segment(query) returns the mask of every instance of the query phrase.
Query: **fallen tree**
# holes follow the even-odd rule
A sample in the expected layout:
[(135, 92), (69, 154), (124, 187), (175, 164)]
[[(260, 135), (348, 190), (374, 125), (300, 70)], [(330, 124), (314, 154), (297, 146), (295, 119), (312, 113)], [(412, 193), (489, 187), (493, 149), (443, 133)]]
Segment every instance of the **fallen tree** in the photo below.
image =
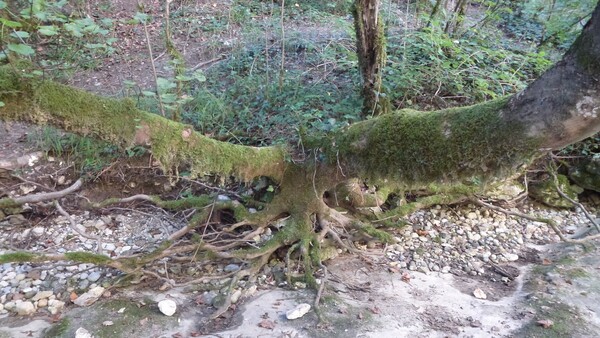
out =
[[(351, 243), (358, 235), (390, 242), (391, 236), (364, 219), (339, 211), (345, 205), (349, 211), (367, 197), (352, 191), (357, 178), (381, 187), (375, 200), (384, 201), (389, 192), (423, 189), (435, 193), (392, 212), (396, 216), (426, 205), (451, 202), (488, 188), (496, 182), (521, 171), (534, 159), (550, 151), (581, 140), (600, 130), (600, 4), (583, 31), (563, 59), (525, 90), (517, 95), (473, 106), (430, 112), (402, 110), (357, 123), (331, 134), (303, 136), (304, 150), (287, 147), (251, 147), (216, 141), (194, 131), (191, 127), (137, 109), (133, 101), (102, 98), (84, 91), (47, 80), (24, 76), (16, 64), (0, 67), (0, 100), (6, 105), (0, 109), (0, 118), (56, 126), (68, 131), (105, 140), (125, 148), (140, 145), (147, 147), (166, 173), (176, 178), (183, 167), (193, 177), (214, 174), (246, 181), (266, 176), (278, 184), (278, 192), (273, 200), (257, 213), (249, 214), (243, 205), (229, 201), (218, 201), (202, 196), (175, 201), (165, 201), (155, 196), (138, 195), (130, 198), (148, 201), (166, 209), (196, 208), (198, 212), (192, 221), (151, 253), (128, 257), (111, 258), (100, 254), (76, 253), (49, 255), (30, 252), (17, 252), (0, 255), (0, 262), (72, 260), (114, 267), (129, 273), (144, 273), (144, 267), (158, 259), (183, 255), (193, 255), (199, 259), (233, 259), (245, 262), (245, 268), (232, 274), (234, 283), (241, 278), (255, 275), (277, 249), (287, 248), (287, 257), (297, 251), (303, 259), (306, 279), (314, 285), (313, 271), (320, 266), (326, 254), (321, 248), (325, 240), (354, 251)], [(209, 222), (213, 214), (223, 210), (232, 211), (237, 222), (221, 230), (217, 240), (210, 236), (200, 235), (196, 230)], [(256, 243), (252, 239), (270, 228), (275, 234), (267, 241)], [(5, 198), (0, 200), (0, 208), (10, 208), (20, 204), (17, 199)], [(120, 198), (97, 202), (96, 207), (123, 202)], [(344, 191), (345, 204), (331, 197)], [(285, 226), (274, 226), (283, 219)]]

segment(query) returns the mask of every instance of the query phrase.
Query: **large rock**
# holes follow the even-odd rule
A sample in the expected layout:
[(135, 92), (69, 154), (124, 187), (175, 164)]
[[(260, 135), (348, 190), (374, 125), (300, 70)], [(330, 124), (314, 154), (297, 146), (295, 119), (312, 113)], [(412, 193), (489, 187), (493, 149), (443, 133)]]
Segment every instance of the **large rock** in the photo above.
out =
[(570, 168), (569, 173), (569, 177), (579, 186), (585, 189), (591, 190), (595, 191), (600, 192), (600, 158), (591, 158), (593, 159), (584, 162), (577, 166)]
[[(542, 181), (530, 184), (529, 195), (536, 200), (551, 207), (560, 208), (570, 208), (574, 206), (570, 201), (562, 197), (558, 192), (553, 178), (550, 177)], [(577, 201), (579, 193), (583, 192), (583, 189), (576, 185), (571, 185), (568, 178), (563, 175), (557, 175), (558, 186), (562, 192), (573, 200)]]

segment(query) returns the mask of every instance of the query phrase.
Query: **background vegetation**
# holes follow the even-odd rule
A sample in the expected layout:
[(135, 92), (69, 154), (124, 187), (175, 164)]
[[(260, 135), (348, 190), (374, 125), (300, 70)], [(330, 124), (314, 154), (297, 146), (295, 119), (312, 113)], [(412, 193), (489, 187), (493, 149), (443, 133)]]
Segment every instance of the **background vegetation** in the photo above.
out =
[[(139, 83), (135, 77), (121, 82), (122, 91), (113, 94), (133, 97), (140, 107), (180, 119), (205, 134), (231, 142), (258, 145), (297, 141), (300, 128), (312, 132), (335, 129), (358, 120), (361, 103), (350, 0), (285, 2), (279, 1), (235, 0), (219, 3), (217, 10), (182, 0), (171, 3), (167, 21), (164, 7), (152, 9), (138, 6), (136, 15), (125, 18), (111, 18), (90, 12), (90, 2), (100, 9), (115, 5), (112, 1), (19, 0), (0, 2), (1, 47), (0, 62), (28, 59), (37, 67), (33, 74), (62, 78), (66, 82), (77, 72), (94, 71), (114, 55), (133, 52), (118, 43), (119, 26), (148, 31), (153, 23), (165, 29), (157, 34), (153, 57), (166, 49), (169, 59), (153, 83)], [(427, 110), (471, 104), (514, 93), (522, 89), (561, 56), (589, 17), (596, 1), (542, 0), (513, 1), (505, 0), (417, 0), (388, 0), (381, 3), (381, 16), (385, 23), (388, 57), (384, 68), (386, 92), (395, 108), (411, 108)], [(202, 54), (217, 61), (196, 68), (177, 54), (184, 50), (183, 40), (202, 36), (206, 42)]]

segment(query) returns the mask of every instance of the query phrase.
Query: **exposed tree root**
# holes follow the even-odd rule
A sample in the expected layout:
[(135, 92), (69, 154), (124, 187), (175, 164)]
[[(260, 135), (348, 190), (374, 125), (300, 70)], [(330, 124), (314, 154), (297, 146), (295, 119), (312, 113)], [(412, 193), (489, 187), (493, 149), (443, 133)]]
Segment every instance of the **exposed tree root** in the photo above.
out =
[[(97, 203), (90, 203), (89, 207), (97, 209), (116, 204), (136, 202), (150, 203), (163, 209), (174, 211), (189, 210), (188, 214), (193, 214), (187, 225), (170, 234), (159, 246), (148, 252), (113, 258), (105, 255), (80, 252), (74, 252), (57, 255), (46, 255), (30, 252), (19, 252), (0, 255), (0, 262), (27, 262), (70, 261), (77, 263), (90, 263), (117, 269), (131, 276), (133, 280), (153, 279), (162, 282), (161, 289), (229, 279), (223, 302), (213, 314), (210, 319), (219, 318), (231, 305), (233, 291), (241, 280), (253, 281), (264, 267), (276, 253), (286, 262), (284, 274), (288, 285), (293, 287), (299, 278), (316, 290), (315, 307), (320, 319), (319, 303), (325, 288), (328, 271), (322, 262), (337, 255), (339, 248), (360, 255), (367, 253), (354, 246), (357, 241), (371, 241), (376, 240), (388, 243), (394, 242), (394, 238), (387, 232), (377, 227), (378, 223), (366, 223), (327, 205), (322, 197), (330, 181), (323, 182), (313, 181), (314, 176), (303, 172), (291, 172), (292, 179), (299, 181), (306, 178), (305, 191), (281, 191), (272, 202), (259, 211), (251, 214), (239, 201), (221, 200), (211, 195), (202, 195), (176, 200), (164, 200), (157, 196), (135, 195), (125, 198), (110, 198)], [(220, 273), (191, 277), (169, 274), (168, 263), (173, 262), (187, 264), (192, 263), (198, 267), (226, 261), (239, 263), (241, 269), (228, 273)], [(405, 213), (434, 204), (457, 201), (459, 197), (446, 194), (444, 198), (423, 197), (394, 215), (396, 218)], [(12, 203), (21, 201), (34, 202), (60, 198), (77, 189), (82, 184), (79, 180), (75, 185), (58, 193), (38, 194), (36, 198), (11, 199)], [(97, 253), (101, 252), (101, 238), (80, 231), (70, 216), (56, 200), (55, 205), (58, 211), (70, 221), (72, 229), (82, 237), (96, 241)], [(158, 273), (154, 268), (163, 264), (165, 273)], [(385, 221), (380, 226), (390, 226)]]
[(42, 193), (13, 198), (4, 198), (0, 199), (0, 209), (8, 208), (12, 208), (21, 206), (27, 203), (36, 203), (40, 202), (49, 201), (61, 198), (65, 196), (78, 190), (83, 184), (81, 178), (69, 187), (63, 190), (54, 192)]
[(554, 220), (547, 218), (540, 217), (522, 213), (510, 210), (497, 206), (487, 203), (478, 198), (473, 198), (470, 199), (473, 203), (510, 216), (514, 216), (537, 222), (545, 223), (551, 228), (560, 239), (562, 241), (566, 243), (577, 244), (584, 244), (592, 240), (600, 238), (600, 234), (584, 237), (586, 238), (578, 239), (568, 238), (563, 234), (558, 225)]

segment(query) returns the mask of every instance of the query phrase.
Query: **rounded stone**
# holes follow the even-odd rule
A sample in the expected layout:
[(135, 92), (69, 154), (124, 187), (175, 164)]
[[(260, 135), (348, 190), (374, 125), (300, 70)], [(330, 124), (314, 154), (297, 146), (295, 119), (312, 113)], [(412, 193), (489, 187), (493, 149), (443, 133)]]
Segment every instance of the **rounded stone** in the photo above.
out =
[(176, 311), (177, 306), (175, 302), (173, 300), (169, 299), (164, 299), (166, 300), (163, 300), (158, 303), (158, 307), (161, 312), (162, 313), (167, 316), (172, 316)]

